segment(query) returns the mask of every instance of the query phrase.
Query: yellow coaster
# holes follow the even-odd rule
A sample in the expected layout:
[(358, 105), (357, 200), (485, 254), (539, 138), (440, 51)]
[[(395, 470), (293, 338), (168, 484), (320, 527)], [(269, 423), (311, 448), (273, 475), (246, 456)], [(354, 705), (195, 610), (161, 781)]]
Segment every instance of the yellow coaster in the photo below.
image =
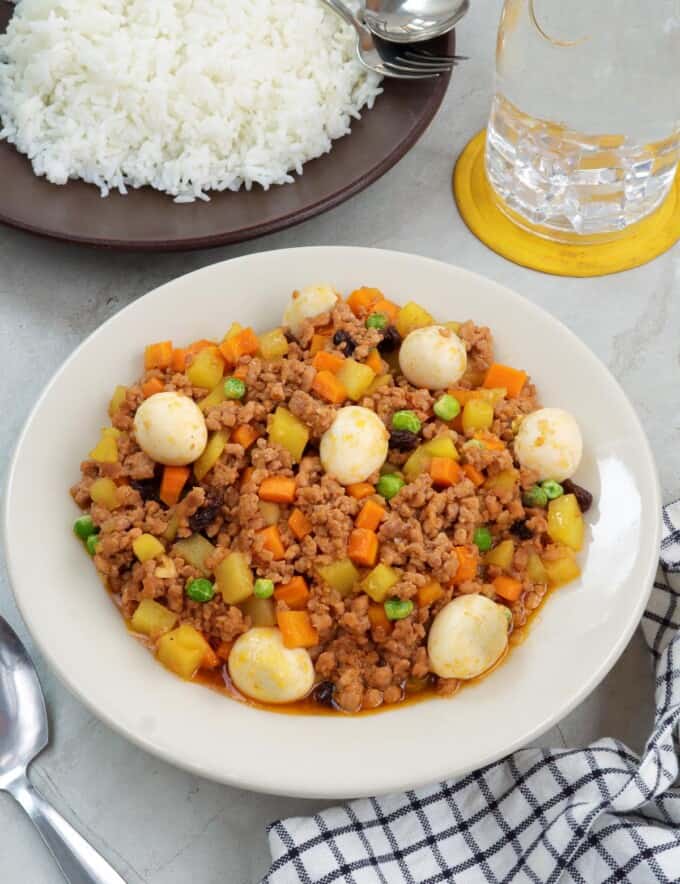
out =
[(680, 239), (680, 171), (668, 197), (653, 214), (632, 226), (614, 241), (590, 245), (565, 244), (553, 242), (528, 232), (516, 225), (496, 206), (486, 174), (484, 160), (485, 130), (471, 140), (460, 156), (454, 170), (453, 187), (460, 214), (471, 232), (491, 249), (514, 263), (549, 274), (577, 277), (594, 277), (624, 271), (644, 264), (666, 251)]

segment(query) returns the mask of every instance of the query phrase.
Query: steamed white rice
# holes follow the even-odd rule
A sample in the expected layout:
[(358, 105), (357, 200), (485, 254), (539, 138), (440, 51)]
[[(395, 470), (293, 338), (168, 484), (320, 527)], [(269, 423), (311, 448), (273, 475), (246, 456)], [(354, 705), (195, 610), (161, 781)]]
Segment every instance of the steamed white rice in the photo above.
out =
[(183, 201), (207, 197), (208, 191), (289, 183), (307, 161), (330, 151), (332, 140), (347, 134), (363, 108), (370, 108), (380, 91), (378, 78), (365, 73), (354, 57), (355, 34), (317, 0), (19, 0), (6, 35), (0, 36), (0, 134), (31, 159), (35, 173), (59, 185), (78, 178), (99, 186), (102, 195), (148, 184)]

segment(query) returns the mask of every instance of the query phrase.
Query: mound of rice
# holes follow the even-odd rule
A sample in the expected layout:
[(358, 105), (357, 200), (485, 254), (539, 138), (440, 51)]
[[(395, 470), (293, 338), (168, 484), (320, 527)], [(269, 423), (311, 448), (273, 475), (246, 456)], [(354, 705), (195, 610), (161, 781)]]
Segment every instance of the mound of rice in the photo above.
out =
[(330, 151), (332, 140), (347, 134), (363, 107), (370, 108), (380, 91), (378, 78), (366, 74), (354, 57), (354, 33), (316, 0), (19, 0), (6, 34), (0, 37), (0, 134), (30, 158), (36, 173), (59, 185), (77, 177), (98, 186), (104, 197), (113, 189), (125, 194), (127, 188), (149, 185), (182, 201), (207, 198), (207, 192), (289, 183), (307, 161)]

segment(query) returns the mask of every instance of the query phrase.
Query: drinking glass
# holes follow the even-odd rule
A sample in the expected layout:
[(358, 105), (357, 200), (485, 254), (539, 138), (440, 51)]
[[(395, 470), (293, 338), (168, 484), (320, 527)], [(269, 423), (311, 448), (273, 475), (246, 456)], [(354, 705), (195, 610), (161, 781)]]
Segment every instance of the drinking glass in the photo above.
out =
[(612, 240), (656, 209), (668, 194), (680, 159), (680, 0), (505, 0), (498, 34), (496, 58), (496, 87), (487, 133), (485, 165), (497, 206), (516, 223), (534, 233), (557, 241), (586, 243)]

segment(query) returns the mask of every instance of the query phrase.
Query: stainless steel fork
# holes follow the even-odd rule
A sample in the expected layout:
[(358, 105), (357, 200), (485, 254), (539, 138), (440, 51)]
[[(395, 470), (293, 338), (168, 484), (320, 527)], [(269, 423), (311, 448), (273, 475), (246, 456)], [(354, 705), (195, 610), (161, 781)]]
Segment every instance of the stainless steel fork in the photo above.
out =
[(451, 70), (455, 66), (456, 58), (446, 56), (435, 56), (411, 49), (407, 52), (397, 50), (394, 54), (387, 48), (381, 55), (370, 31), (341, 0), (320, 0), (355, 30), (357, 35), (356, 52), (359, 62), (367, 69), (381, 76), (407, 80), (412, 80), (436, 77)]

